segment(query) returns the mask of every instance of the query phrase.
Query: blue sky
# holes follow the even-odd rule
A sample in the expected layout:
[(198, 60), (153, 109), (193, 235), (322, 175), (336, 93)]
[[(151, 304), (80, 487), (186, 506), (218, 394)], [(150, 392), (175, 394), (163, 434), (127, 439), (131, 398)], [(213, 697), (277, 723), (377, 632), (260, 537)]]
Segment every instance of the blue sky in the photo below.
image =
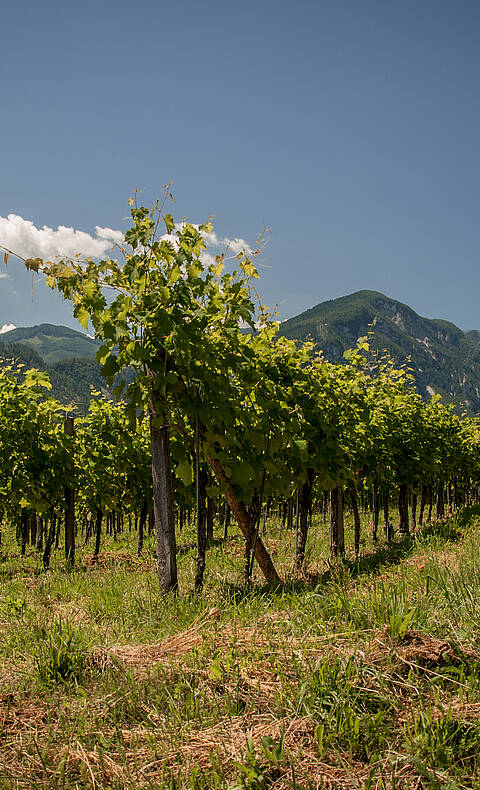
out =
[[(71, 226), (93, 234), (96, 226), (126, 229), (127, 199), (136, 187), (149, 205), (169, 179), (173, 180), (177, 214), (198, 222), (213, 214), (218, 236), (254, 239), (265, 224), (272, 228), (260, 285), (263, 299), (287, 318), (319, 302), (364, 288), (382, 291), (430, 317), (448, 318), (463, 328), (480, 328), (479, 126), (480, 3), (457, 0), (347, 1), (181, 2), (107, 0), (74, 2), (20, 0), (2, 6), (2, 92), (0, 218), (13, 213), (41, 227)], [(76, 326), (69, 305), (36, 282), (12, 261), (0, 280), (0, 324), (29, 325), (45, 321)]]

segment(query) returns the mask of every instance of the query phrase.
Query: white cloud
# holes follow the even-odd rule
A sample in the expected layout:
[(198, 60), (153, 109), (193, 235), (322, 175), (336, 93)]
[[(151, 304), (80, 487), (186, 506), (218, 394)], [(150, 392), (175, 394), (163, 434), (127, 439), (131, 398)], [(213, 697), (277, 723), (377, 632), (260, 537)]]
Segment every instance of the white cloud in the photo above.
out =
[(236, 255), (243, 252), (249, 256), (253, 251), (249, 244), (242, 238), (218, 238), (214, 232), (211, 233), (205, 236), (205, 239), (207, 246), (222, 248), (227, 251), (227, 255), (230, 252)]
[(125, 244), (124, 239), (124, 233), (119, 230), (115, 230), (108, 228), (104, 228), (97, 226), (95, 227), (97, 238), (108, 240), (107, 241), (111, 240), (115, 243), (120, 245)]
[[(205, 266), (213, 265), (217, 254), (225, 253), (226, 257), (235, 256), (242, 252), (250, 256), (254, 251), (248, 243), (242, 238), (235, 238), (231, 239), (227, 237), (221, 238), (213, 231), (209, 233), (202, 232), (201, 234), (204, 238), (207, 249), (200, 254), (200, 259)], [(171, 242), (175, 249), (178, 249), (177, 237), (173, 234), (164, 234), (161, 238)], [(178, 232), (182, 229), (185, 223), (176, 223), (175, 228)], [(191, 223), (195, 228), (199, 228), (198, 224)], [(213, 252), (207, 251), (209, 247)]]
[(15, 325), (11, 324), (3, 324), (3, 325), (0, 329), (0, 334), (3, 334), (10, 331), (15, 329), (16, 328)]
[[(235, 238), (231, 239), (227, 237), (221, 238), (213, 231), (209, 233), (202, 232), (207, 247), (221, 248), (223, 252), (230, 252), (236, 255), (241, 252), (244, 252), (248, 255), (254, 251), (247, 242), (242, 238)], [(175, 227), (180, 231), (185, 223), (177, 223)], [(173, 238), (170, 236), (165, 236), (162, 238)], [(198, 228), (199, 226), (194, 224), (194, 227)]]
[[(124, 235), (122, 231), (105, 227), (95, 226), (95, 236), (72, 227), (60, 226), (56, 229), (45, 226), (39, 228), (31, 221), (10, 213), (7, 217), (0, 217), (0, 246), (5, 247), (22, 258), (39, 257), (45, 260), (76, 256), (97, 258), (102, 257), (116, 244), (120, 245), (124, 244)], [(221, 238), (213, 231), (209, 234), (203, 233), (207, 249), (201, 255), (202, 262), (206, 265), (214, 263), (216, 254), (223, 253), (234, 256), (244, 251), (247, 256), (254, 251), (243, 238)], [(175, 234), (165, 234), (162, 238), (170, 241), (177, 249), (177, 238)], [(184, 223), (178, 223), (175, 229), (180, 230)], [(8, 277), (7, 273), (0, 273), (0, 278)]]
[(121, 231), (97, 226), (95, 236), (83, 231), (77, 230), (72, 227), (60, 226), (56, 229), (45, 226), (37, 228), (32, 221), (26, 220), (16, 214), (9, 214), (8, 217), (0, 217), (0, 244), (23, 258), (34, 257), (39, 257), (46, 260), (62, 257), (73, 257), (78, 254), (84, 257), (102, 257), (115, 243), (119, 244), (123, 242), (123, 235)]
[(207, 267), (215, 264), (215, 256), (204, 250), (200, 254), (199, 258), (203, 265)]

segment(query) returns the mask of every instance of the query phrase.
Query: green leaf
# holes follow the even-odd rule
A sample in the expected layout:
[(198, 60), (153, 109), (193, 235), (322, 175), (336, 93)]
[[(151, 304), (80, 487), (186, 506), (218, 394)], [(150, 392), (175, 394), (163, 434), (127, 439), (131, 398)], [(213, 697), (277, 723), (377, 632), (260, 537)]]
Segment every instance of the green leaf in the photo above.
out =
[(175, 225), (174, 220), (172, 215), (168, 213), (168, 214), (164, 215), (164, 220), (166, 228), (167, 234), (171, 234), (175, 227)]
[(83, 328), (88, 329), (89, 319), (89, 312), (85, 308), (81, 307), (76, 307), (76, 317), (80, 324)]
[(294, 443), (299, 450), (300, 450), (302, 454), (307, 453), (307, 441), (303, 439), (296, 439), (295, 438)]
[(175, 472), (176, 476), (183, 482), (185, 486), (189, 486), (193, 481), (193, 473), (192, 466), (189, 460), (186, 458), (176, 467)]
[(181, 271), (179, 266), (174, 266), (170, 272), (169, 271), (168, 280), (168, 285), (172, 285), (174, 284), (180, 279), (181, 275)]
[(232, 481), (237, 485), (243, 488), (247, 488), (250, 485), (255, 473), (252, 467), (248, 462), (243, 461), (237, 464), (236, 464), (232, 472)]
[(116, 400), (119, 400), (125, 387), (125, 380), (122, 380), (119, 384), (114, 387), (112, 391), (114, 396)]
[(118, 363), (116, 355), (111, 354), (106, 360), (101, 369), (102, 377), (109, 378), (115, 375), (120, 369)]
[(88, 298), (92, 298), (93, 297), (95, 293), (97, 288), (96, 283), (92, 280), (88, 279), (83, 285), (83, 292)]
[(47, 372), (36, 370), (38, 369), (31, 369), (26, 372), (25, 377), (25, 386), (30, 387), (35, 387), (40, 386), (46, 389), (51, 390), (52, 386), (50, 382), (49, 376)]
[(98, 363), (102, 365), (105, 361), (110, 353), (110, 346), (106, 345), (102, 345), (97, 351), (96, 354), (96, 358), (98, 362)]

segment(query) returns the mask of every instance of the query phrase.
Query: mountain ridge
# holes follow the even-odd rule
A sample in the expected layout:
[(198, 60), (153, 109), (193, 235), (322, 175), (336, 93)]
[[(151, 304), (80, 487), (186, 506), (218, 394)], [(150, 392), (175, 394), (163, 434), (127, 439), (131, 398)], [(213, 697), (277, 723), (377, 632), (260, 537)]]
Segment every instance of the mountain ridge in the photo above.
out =
[(6, 343), (22, 343), (29, 346), (39, 354), (45, 362), (50, 364), (73, 358), (95, 358), (96, 352), (100, 344), (97, 340), (69, 327), (46, 323), (29, 327), (17, 327), (2, 334), (0, 340)]
[[(280, 324), (279, 333), (297, 341), (312, 340), (331, 362), (344, 362), (344, 351), (355, 346), (358, 338), (371, 333), (370, 344), (372, 350), (381, 353), (385, 351), (400, 365), (407, 362), (411, 368), (420, 394), (427, 399), (437, 392), (448, 402), (453, 402), (458, 411), (465, 410), (472, 414), (480, 413), (480, 330), (463, 331), (453, 323), (442, 319), (430, 319), (419, 315), (410, 306), (376, 291), (363, 290), (322, 302)], [(50, 373), (54, 395), (65, 402), (75, 400), (82, 410), (88, 408), (91, 385), (107, 394), (108, 390), (102, 377), (95, 356), (99, 342), (74, 329), (50, 324), (43, 324), (32, 327), (20, 327), (0, 335), (0, 352), (5, 357), (13, 357), (31, 367), (38, 366)]]
[(22, 365), (24, 369), (35, 368), (48, 372), (52, 388), (52, 395), (60, 402), (74, 406), (74, 410), (83, 413), (87, 412), (91, 396), (91, 387), (107, 396), (111, 394), (100, 372), (100, 366), (94, 358), (80, 358), (62, 359), (55, 363), (49, 364), (29, 345), (19, 342), (4, 343), (0, 338), (0, 367), (5, 367), (12, 364), (16, 366)]
[(419, 315), (409, 306), (377, 291), (362, 290), (331, 300), (327, 300), (280, 324), (280, 334), (299, 341), (312, 340), (328, 359), (335, 362), (342, 362), (345, 349), (355, 346), (357, 338), (371, 333), (370, 344), (373, 350), (379, 352), (385, 351), (399, 364), (410, 362), (417, 387), (425, 399), (437, 393), (460, 408), (473, 413), (480, 412), (480, 330), (465, 332), (451, 322), (441, 319), (429, 319)]

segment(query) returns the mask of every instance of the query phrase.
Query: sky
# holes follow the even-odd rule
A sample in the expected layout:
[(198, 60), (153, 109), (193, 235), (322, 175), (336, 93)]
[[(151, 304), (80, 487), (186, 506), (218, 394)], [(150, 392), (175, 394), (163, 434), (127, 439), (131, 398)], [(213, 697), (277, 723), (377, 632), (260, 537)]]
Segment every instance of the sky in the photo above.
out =
[[(150, 206), (170, 179), (173, 183), (175, 217), (200, 223), (213, 214), (217, 238), (241, 238), (252, 244), (265, 226), (271, 228), (269, 243), (262, 256), (260, 291), (263, 300), (288, 318), (320, 302), (362, 289), (378, 290), (413, 307), (421, 315), (449, 319), (464, 329), (480, 328), (480, 159), (478, 153), (480, 134), (480, 4), (475, 0), (401, 0), (317, 0), (169, 1), (84, 0), (80, 2), (19, 0), (2, 4), (2, 85), (0, 139), (0, 242), (22, 251), (78, 246), (99, 255), (128, 228), (128, 199), (136, 187), (144, 204)], [(68, 304), (11, 258), (0, 269), (0, 325), (26, 326), (48, 321), (79, 328)]]

